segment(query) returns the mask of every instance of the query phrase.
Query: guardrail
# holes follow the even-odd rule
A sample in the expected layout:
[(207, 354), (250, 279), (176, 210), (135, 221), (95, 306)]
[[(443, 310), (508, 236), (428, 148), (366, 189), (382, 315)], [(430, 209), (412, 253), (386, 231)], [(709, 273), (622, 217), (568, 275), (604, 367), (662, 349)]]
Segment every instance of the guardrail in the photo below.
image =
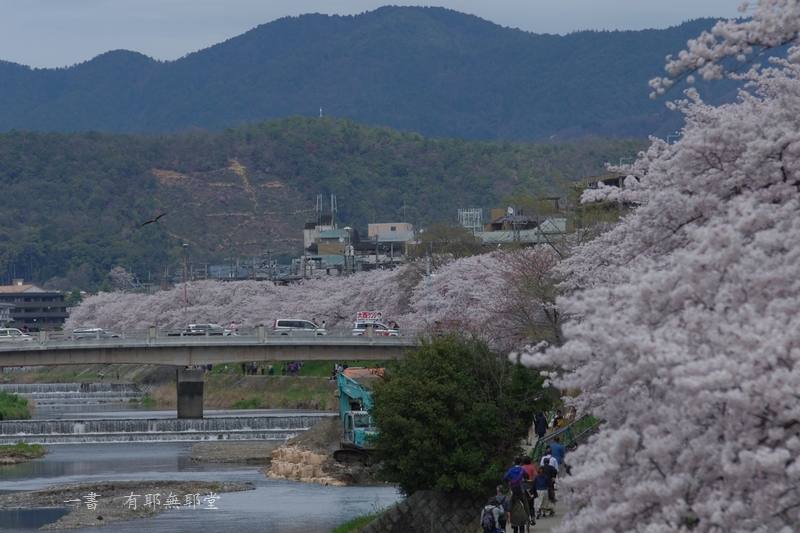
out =
[(271, 328), (261, 326), (254, 328), (240, 329), (232, 335), (187, 335), (182, 332), (177, 334), (172, 330), (160, 330), (154, 327), (144, 330), (135, 330), (119, 332), (120, 337), (100, 337), (99, 332), (94, 338), (88, 337), (73, 340), (68, 332), (52, 332), (42, 331), (31, 334), (32, 339), (28, 341), (0, 342), (0, 352), (38, 350), (45, 348), (56, 348), (127, 347), (227, 345), (233, 346), (242, 345), (267, 344), (334, 346), (346, 345), (409, 345), (416, 344), (421, 336), (428, 336), (427, 330), (403, 330), (400, 336), (360, 335), (353, 335), (350, 329), (339, 329), (329, 330), (327, 335), (317, 335), (300, 331), (291, 331), (276, 333)]
[(546, 447), (554, 441), (555, 437), (559, 437), (560, 442), (566, 449), (575, 449), (578, 445), (579, 441), (596, 432), (603, 420), (599, 420), (590, 414), (586, 414), (574, 422), (555, 431), (538, 440), (530, 454), (532, 461), (537, 464), (545, 454)]

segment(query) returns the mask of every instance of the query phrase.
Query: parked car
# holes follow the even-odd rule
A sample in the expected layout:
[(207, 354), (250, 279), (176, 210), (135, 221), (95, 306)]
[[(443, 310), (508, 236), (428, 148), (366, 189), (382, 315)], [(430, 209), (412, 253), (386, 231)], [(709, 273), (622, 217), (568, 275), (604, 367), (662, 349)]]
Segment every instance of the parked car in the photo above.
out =
[(328, 333), (326, 329), (319, 326), (311, 321), (300, 319), (276, 319), (273, 325), (273, 334), (278, 335), (289, 335), (290, 333), (293, 335), (327, 335)]
[(168, 332), (168, 336), (207, 336), (230, 336), (236, 334), (231, 330), (216, 324), (190, 324), (183, 329), (173, 330)]
[(0, 342), (11, 342), (28, 341), (32, 341), (32, 336), (22, 332), (18, 329), (14, 328), (0, 328)]
[(87, 327), (81, 327), (73, 329), (72, 334), (72, 339), (93, 339), (120, 338), (121, 334), (106, 331), (98, 327), (91, 326)]
[(366, 327), (371, 326), (374, 328), (374, 336), (391, 337), (399, 336), (399, 331), (384, 324), (379, 322), (367, 321), (353, 323), (352, 335), (361, 336), (366, 336)]

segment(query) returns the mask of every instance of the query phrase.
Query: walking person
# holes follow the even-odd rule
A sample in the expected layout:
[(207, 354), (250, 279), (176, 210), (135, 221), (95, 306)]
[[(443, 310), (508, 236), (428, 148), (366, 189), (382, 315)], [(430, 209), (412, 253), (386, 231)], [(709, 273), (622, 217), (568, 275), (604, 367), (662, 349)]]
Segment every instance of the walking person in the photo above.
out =
[(536, 525), (535, 517), (535, 508), (534, 503), (537, 495), (537, 491), (534, 485), (533, 478), (536, 476), (529, 476), (527, 470), (523, 476), (522, 487), (528, 509), (528, 513), (530, 520), (530, 525)]
[(521, 468), (527, 473), (529, 481), (532, 481), (535, 476), (537, 472), (535, 467), (532, 463), (530, 456), (525, 456), (522, 461)]
[(503, 509), (501, 505), (499, 505), (495, 497), (490, 497), (481, 512), (480, 522), (484, 533), (505, 533), (505, 531), (500, 529), (499, 525), (500, 521), (500, 517), (503, 513)]
[(523, 460), (520, 456), (514, 459), (514, 465), (504, 474), (503, 480), (512, 488), (516, 485), (521, 483), (524, 470), (521, 466)]
[(543, 439), (547, 431), (547, 420), (543, 412), (539, 411), (535, 416), (534, 421), (534, 430), (539, 440)]
[(566, 472), (569, 476), (570, 472), (570, 466), (566, 464), (565, 460), (566, 448), (560, 444), (560, 437), (556, 436), (553, 441), (550, 445), (551, 453), (553, 457), (557, 460), (558, 466), (558, 470), (559, 474)]
[(534, 479), (534, 487), (536, 491), (536, 497), (534, 501), (534, 506), (536, 510), (536, 515), (534, 516), (538, 519), (544, 516), (554, 516), (554, 510), (550, 508), (549, 501), (549, 491), (550, 481), (549, 477), (545, 474), (544, 467), (540, 466), (537, 474)]
[(502, 506), (503, 512), (499, 518), (499, 526), (501, 531), (505, 533), (507, 523), (510, 522), (511, 512), (511, 503), (505, 493), (503, 484), (496, 487), (496, 492), (495, 498), (498, 504)]
[(511, 512), (510, 521), (513, 533), (524, 533), (526, 528), (530, 523), (530, 519), (529, 508), (525, 494), (521, 483), (512, 485), (511, 492)]
[(564, 424), (564, 419), (562, 415), (562, 410), (556, 410), (556, 413), (553, 418), (551, 426), (554, 432), (561, 428)]
[(555, 505), (557, 501), (555, 493), (555, 487), (556, 479), (558, 475), (558, 471), (556, 467), (557, 463), (552, 456), (548, 455), (548, 460), (542, 462), (541, 467), (548, 481), (547, 489), (548, 501), (548, 505), (551, 512), (550, 516), (554, 515), (555, 511)]

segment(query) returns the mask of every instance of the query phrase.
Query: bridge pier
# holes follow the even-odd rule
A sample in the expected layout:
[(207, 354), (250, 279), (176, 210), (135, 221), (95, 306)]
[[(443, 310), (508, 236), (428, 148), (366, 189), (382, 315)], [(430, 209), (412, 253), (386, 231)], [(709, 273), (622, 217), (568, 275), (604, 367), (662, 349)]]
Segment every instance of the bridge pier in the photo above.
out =
[(177, 368), (177, 418), (182, 419), (196, 419), (203, 418), (203, 403), (204, 371), (199, 369)]

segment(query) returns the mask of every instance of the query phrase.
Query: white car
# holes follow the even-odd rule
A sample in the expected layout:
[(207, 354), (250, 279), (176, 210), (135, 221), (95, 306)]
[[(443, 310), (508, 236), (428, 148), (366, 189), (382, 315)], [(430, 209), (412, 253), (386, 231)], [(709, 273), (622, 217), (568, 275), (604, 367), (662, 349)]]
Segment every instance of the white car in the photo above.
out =
[(75, 328), (72, 333), (72, 339), (96, 339), (119, 338), (122, 336), (118, 333), (108, 332), (98, 327), (92, 326), (84, 327)]
[(168, 333), (168, 336), (224, 336), (239, 335), (232, 330), (216, 324), (189, 324), (185, 329), (173, 330)]
[(319, 336), (328, 334), (327, 329), (318, 326), (314, 322), (302, 319), (276, 319), (273, 325), (273, 335), (314, 335)]
[(367, 327), (371, 325), (374, 329), (374, 335), (380, 337), (395, 337), (399, 336), (399, 331), (384, 324), (379, 322), (365, 321), (367, 322), (355, 322), (352, 331), (352, 335), (359, 336), (366, 336)]
[(0, 342), (13, 342), (28, 341), (32, 341), (32, 336), (22, 332), (18, 329), (14, 328), (0, 328)]

